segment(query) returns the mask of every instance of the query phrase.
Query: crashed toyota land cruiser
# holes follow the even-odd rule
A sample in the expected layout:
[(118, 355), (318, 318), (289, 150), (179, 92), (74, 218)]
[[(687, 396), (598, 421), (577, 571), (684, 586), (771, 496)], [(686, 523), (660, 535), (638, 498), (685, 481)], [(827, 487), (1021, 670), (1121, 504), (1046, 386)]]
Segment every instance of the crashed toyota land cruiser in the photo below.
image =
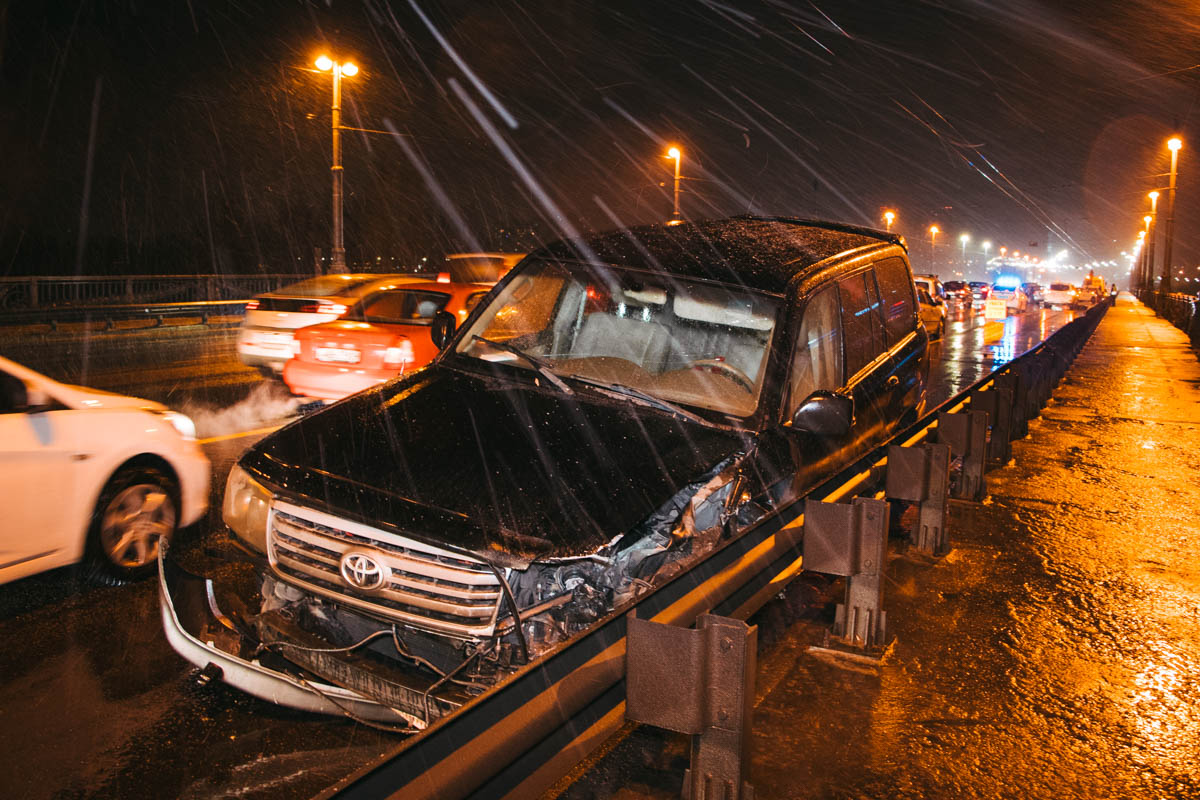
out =
[(744, 217), (672, 226), (647, 226), (554, 243), (528, 256), (485, 298), (457, 331), (449, 314), (434, 321), (431, 334), (443, 351), (427, 368), (352, 396), (266, 437), (243, 455), (228, 477), (223, 517), (246, 558), (203, 577), (188, 573), (166, 556), (160, 559), (164, 623), (171, 644), (189, 660), (234, 686), (285, 705), (419, 728), (680, 573), (920, 416), (929, 363), (903, 240), (891, 234), (839, 224), (789, 219)]

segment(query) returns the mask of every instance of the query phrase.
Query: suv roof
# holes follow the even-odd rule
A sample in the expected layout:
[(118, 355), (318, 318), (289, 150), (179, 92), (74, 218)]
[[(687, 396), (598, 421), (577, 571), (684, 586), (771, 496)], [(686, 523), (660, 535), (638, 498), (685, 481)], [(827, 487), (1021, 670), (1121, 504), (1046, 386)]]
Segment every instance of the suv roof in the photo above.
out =
[(534, 252), (530, 256), (580, 262), (592, 254), (604, 264), (642, 268), (653, 265), (655, 269), (674, 275), (742, 285), (760, 291), (782, 294), (799, 273), (822, 260), (860, 249), (891, 244), (904, 246), (901, 236), (868, 228), (832, 222), (792, 218), (743, 216), (673, 225), (649, 225), (554, 242)]

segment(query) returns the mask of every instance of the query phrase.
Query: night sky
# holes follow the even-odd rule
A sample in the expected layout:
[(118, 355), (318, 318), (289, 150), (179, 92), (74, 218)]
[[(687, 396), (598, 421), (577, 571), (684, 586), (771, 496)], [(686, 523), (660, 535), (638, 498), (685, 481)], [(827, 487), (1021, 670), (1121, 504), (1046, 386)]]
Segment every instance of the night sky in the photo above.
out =
[(1200, 185), (1188, 182), (1200, 157), (1196, 118), (1200, 72), (1194, 47), (1200, 16), (1185, 3), (885, 2), (741, 2), (392, 0), (14, 0), (1, 18), (0, 135), (6, 160), (0, 210), (0, 274), (311, 271), (316, 247), (329, 254), (330, 77), (311, 66), (321, 51), (357, 63), (362, 72), (344, 81), (344, 124), (385, 133), (344, 133), (347, 259), (401, 263), (475, 247), (518, 249), (569, 233), (665, 219), (671, 212), (672, 162), (662, 157), (669, 143), (683, 147), (684, 216), (705, 217), (750, 212), (819, 217), (879, 226), (883, 207), (896, 208), (919, 272), (928, 261), (928, 224), (942, 227), (941, 260), (958, 250), (959, 233), (1041, 255), (1068, 247), (1073, 260), (1114, 259), (1135, 240), (1149, 189), (1166, 184), (1168, 135), (1182, 134), (1175, 261), (1193, 270), (1200, 261)]

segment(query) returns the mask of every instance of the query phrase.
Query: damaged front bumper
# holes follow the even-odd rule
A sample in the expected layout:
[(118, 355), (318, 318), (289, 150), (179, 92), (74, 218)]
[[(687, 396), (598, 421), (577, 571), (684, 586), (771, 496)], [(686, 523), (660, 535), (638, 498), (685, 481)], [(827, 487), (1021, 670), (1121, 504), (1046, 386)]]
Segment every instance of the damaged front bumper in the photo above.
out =
[[(424, 727), (430, 719), (448, 712), (459, 704), (441, 699), (430, 702), (426, 680), (424, 694), (420, 683), (403, 687), (395, 706), (363, 693), (329, 681), (281, 656), (221, 610), (212, 578), (191, 574), (168, 556), (166, 547), (159, 556), (159, 583), (163, 626), (170, 645), (188, 661), (227, 684), (266, 701), (304, 711), (345, 716), (361, 721), (384, 725), (399, 732), (415, 731)], [(353, 668), (342, 664), (347, 683), (362, 679), (362, 675), (346, 675)], [(315, 649), (311, 656), (328, 665), (341, 663), (332, 659), (320, 659), (321, 653)], [(395, 694), (397, 685), (386, 686)]]

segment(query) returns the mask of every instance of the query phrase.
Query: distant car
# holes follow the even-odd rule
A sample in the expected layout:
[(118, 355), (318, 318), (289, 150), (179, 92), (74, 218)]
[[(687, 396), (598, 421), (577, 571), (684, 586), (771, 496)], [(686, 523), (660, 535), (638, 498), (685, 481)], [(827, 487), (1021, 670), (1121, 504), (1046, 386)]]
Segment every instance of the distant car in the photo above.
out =
[(931, 339), (941, 339), (944, 335), (946, 327), (946, 318), (947, 314), (946, 305), (942, 300), (933, 296), (924, 288), (918, 285), (917, 290), (920, 321)]
[(1043, 304), (1054, 309), (1071, 307), (1075, 301), (1076, 289), (1071, 284), (1062, 282), (1053, 282), (1043, 292)]
[(914, 282), (918, 288), (924, 288), (933, 298), (944, 299), (945, 295), (944, 290), (944, 286), (937, 276), (931, 275), (914, 275)]
[(981, 305), (986, 302), (991, 289), (991, 285), (985, 282), (973, 281), (968, 284), (971, 294), (972, 301), (976, 304)]
[(956, 303), (970, 306), (972, 302), (972, 295), (971, 290), (966, 282), (954, 280), (956, 281), (948, 281), (943, 284), (943, 290), (945, 294), (945, 300), (949, 303)]
[(1092, 274), (1085, 277), (1079, 290), (1076, 295), (1077, 305), (1083, 308), (1089, 307), (1103, 300), (1107, 293), (1107, 287), (1103, 279)]
[(1041, 285), (1035, 282), (1028, 282), (1021, 285), (1026, 295), (1030, 304), (1037, 305), (1041, 305), (1044, 299), (1043, 292)]
[(1028, 307), (1028, 298), (1020, 285), (993, 284), (989, 293), (989, 297), (995, 299), (1004, 299), (1007, 313), (1024, 313)]
[(452, 314), (456, 325), (464, 322), (469, 312), (491, 288), (487, 283), (404, 282), (393, 285), (384, 285), (362, 299), (337, 320), (299, 329), (294, 333), (293, 346), (295, 356), (285, 364), (282, 378), (294, 394), (328, 400), (338, 399), (425, 366), (439, 352), (431, 337), (431, 323), (439, 312)]
[(60, 383), (6, 359), (0, 358), (0, 549), (0, 584), (87, 559), (110, 579), (140, 578), (153, 571), (161, 540), (199, 519), (207, 507), (210, 467), (196, 440), (192, 420), (155, 402)]
[[(256, 296), (247, 305), (238, 340), (237, 349), (240, 361), (270, 375), (280, 372), (292, 353), (292, 334), (295, 329), (336, 319), (376, 286), (392, 282), (405, 276), (377, 274), (330, 274), (316, 277)], [(418, 280), (408, 276), (407, 280)]]

